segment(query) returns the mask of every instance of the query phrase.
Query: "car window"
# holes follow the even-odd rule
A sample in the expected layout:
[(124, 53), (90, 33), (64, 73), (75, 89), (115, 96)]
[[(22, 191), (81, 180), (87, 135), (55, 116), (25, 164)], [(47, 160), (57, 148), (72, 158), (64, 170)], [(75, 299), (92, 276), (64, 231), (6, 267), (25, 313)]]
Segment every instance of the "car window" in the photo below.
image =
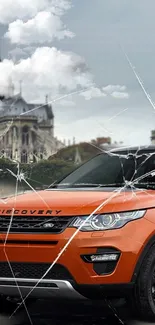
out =
[(135, 166), (133, 157), (128, 159), (126, 159), (120, 156), (111, 156), (107, 154), (101, 154), (91, 160), (82, 166), (65, 178), (60, 183), (60, 185), (67, 184), (89, 183), (90, 184), (109, 184), (122, 183), (124, 180), (124, 176), (129, 179), (131, 178), (134, 172), (134, 168)]
[(114, 184), (115, 185), (120, 184), (138, 179), (138, 178), (143, 177), (141, 181), (155, 181), (155, 177), (152, 177), (152, 175), (144, 176), (151, 172), (155, 170), (155, 154), (149, 156), (149, 157), (145, 154), (138, 156), (132, 154), (128, 155), (126, 152), (126, 156), (124, 155), (101, 154), (92, 159), (80, 167), (68, 176), (63, 179), (59, 184), (59, 186), (63, 186), (83, 184), (94, 184), (110, 185)]

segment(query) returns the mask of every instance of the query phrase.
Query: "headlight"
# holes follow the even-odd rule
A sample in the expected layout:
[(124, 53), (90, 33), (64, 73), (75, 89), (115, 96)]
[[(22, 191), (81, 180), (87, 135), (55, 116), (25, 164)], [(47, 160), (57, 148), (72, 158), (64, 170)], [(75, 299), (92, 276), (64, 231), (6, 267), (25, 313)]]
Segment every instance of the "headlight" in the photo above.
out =
[(78, 217), (74, 219), (70, 226), (71, 227), (79, 228), (79, 230), (86, 231), (101, 231), (120, 228), (127, 224), (129, 222), (139, 219), (143, 217), (146, 211), (147, 210), (142, 210), (138, 211), (124, 212), (108, 214), (103, 214)]

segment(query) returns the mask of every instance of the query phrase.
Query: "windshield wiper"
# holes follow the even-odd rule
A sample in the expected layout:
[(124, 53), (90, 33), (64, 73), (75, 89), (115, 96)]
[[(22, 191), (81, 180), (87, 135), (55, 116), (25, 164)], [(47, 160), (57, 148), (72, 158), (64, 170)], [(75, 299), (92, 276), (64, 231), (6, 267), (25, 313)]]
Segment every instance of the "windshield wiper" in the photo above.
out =
[(108, 184), (98, 184), (98, 187), (121, 187), (126, 185), (123, 183), (116, 183), (110, 184), (112, 183)]
[(70, 184), (68, 183), (64, 184), (66, 183), (62, 184), (61, 183), (59, 184), (54, 184), (51, 186), (49, 187), (52, 188), (66, 187), (71, 188), (84, 188), (99, 187), (97, 188), (106, 187), (118, 187), (126, 185), (123, 183), (104, 184), (90, 183), (80, 183)]
[(133, 183), (133, 186), (139, 188), (151, 189), (155, 190), (155, 183), (149, 183), (145, 182), (147, 183), (143, 182), (145, 183)]

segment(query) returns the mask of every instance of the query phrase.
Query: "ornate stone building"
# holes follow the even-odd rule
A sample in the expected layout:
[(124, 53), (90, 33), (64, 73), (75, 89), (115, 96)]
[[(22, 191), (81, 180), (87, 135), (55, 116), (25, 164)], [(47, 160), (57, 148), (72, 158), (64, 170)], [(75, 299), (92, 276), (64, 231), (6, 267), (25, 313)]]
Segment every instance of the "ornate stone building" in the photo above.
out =
[(46, 159), (50, 156), (54, 154), (60, 149), (64, 147), (63, 143), (57, 140), (54, 136), (54, 117), (53, 113), (52, 106), (48, 104), (47, 97), (45, 104), (33, 104), (27, 103), (24, 99), (21, 94), (13, 95), (13, 87), (11, 84), (9, 95), (6, 97), (1, 95), (0, 98), (0, 157), (5, 157), (23, 163), (29, 163), (38, 161), (41, 159)]

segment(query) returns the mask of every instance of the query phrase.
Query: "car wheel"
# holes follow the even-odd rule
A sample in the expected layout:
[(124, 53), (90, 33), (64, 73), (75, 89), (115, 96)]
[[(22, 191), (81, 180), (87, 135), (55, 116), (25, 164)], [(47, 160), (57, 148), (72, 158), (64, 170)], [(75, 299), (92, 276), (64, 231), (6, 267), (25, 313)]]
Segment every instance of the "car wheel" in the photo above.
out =
[(148, 321), (150, 320), (154, 320), (155, 322), (155, 245), (153, 245), (144, 259), (142, 263), (135, 287), (135, 301), (133, 302), (136, 302), (135, 306), (139, 316), (140, 316)]

